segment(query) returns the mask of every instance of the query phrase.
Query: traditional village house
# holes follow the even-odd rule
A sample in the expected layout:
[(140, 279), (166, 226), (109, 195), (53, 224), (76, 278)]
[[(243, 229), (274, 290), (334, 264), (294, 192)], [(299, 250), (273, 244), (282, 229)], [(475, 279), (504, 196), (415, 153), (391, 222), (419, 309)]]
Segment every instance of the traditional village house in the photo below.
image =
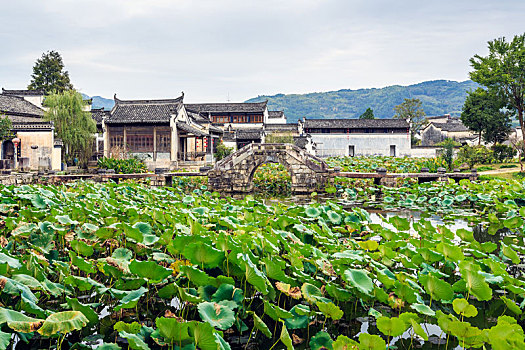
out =
[(2, 89), (2, 94), (0, 94), (0, 114), (6, 115), (12, 121), (12, 127), (13, 137), (19, 138), (20, 142), (16, 150), (13, 143), (11, 139), (2, 141), (1, 154), (1, 158), (9, 161), (9, 167), (14, 167), (14, 153), (16, 151), (20, 166), (31, 170), (46, 169), (61, 170), (61, 157), (62, 141), (54, 139), (54, 127), (52, 123), (43, 119), (44, 113), (42, 106), (44, 95), (42, 91), (18, 90), (10, 90)]
[(421, 146), (432, 146), (444, 141), (447, 137), (464, 144), (471, 143), (476, 139), (477, 143), (477, 136), (464, 125), (459, 118), (454, 118), (447, 114), (442, 116), (427, 117), (426, 119), (428, 122), (421, 130)]
[(377, 155), (401, 157), (411, 155), (410, 127), (407, 121), (402, 119), (306, 119), (303, 121), (304, 133), (311, 135), (314, 144), (316, 148), (316, 155), (321, 157), (338, 156), (368, 156)]
[(92, 117), (96, 124), (97, 131), (95, 135), (95, 139), (92, 160), (96, 160), (104, 156), (104, 140), (103, 129), (102, 125), (103, 119), (108, 118), (110, 114), (110, 111), (106, 110), (102, 107), (97, 109), (93, 107), (90, 112)]
[(143, 159), (148, 167), (152, 169), (161, 167), (172, 168), (177, 166), (181, 167), (195, 165), (201, 165), (212, 158), (212, 139), (220, 138), (220, 130), (209, 128), (210, 124), (203, 120), (196, 120), (192, 113), (188, 114), (184, 106), (183, 95), (174, 99), (148, 100), (121, 100), (114, 96), (115, 104), (109, 114), (103, 116), (102, 125), (104, 136), (104, 156), (110, 156), (116, 152), (124, 152)]
[(232, 147), (235, 149), (239, 149), (250, 143), (263, 143), (265, 135), (264, 132), (264, 125), (268, 123), (269, 117), (269, 113), (267, 107), (267, 101), (255, 103), (215, 103), (185, 104), (185, 107), (188, 112), (194, 113), (206, 118), (211, 122), (213, 126), (217, 127), (224, 131), (223, 140), (224, 144), (228, 147)]

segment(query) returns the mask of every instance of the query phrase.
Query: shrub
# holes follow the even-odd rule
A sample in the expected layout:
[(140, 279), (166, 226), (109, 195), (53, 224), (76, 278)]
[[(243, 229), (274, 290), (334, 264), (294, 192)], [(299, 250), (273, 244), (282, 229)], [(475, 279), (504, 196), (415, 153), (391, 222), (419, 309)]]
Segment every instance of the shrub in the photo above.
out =
[(122, 159), (118, 159), (112, 158), (104, 157), (98, 160), (98, 168), (112, 169), (116, 171), (114, 172), (120, 174), (139, 173), (143, 173), (147, 172), (147, 168), (143, 161), (137, 158)]
[(495, 160), (501, 163), (502, 163), (511, 159), (517, 154), (517, 150), (510, 146), (502, 144), (496, 144), (492, 146), (493, 155)]
[(490, 164), (493, 159), (493, 152), (485, 146), (480, 145), (476, 146), (472, 146), (466, 145), (461, 148), (458, 153), (458, 160), (463, 163), (466, 163), (471, 169), (477, 164)]
[(511, 168), (515, 168), (518, 166), (514, 164), (503, 164), (505, 165), (501, 165), (500, 168), (501, 169)]
[(217, 150), (215, 154), (216, 161), (219, 161), (224, 158), (231, 154), (233, 152), (233, 148), (229, 147), (226, 147), (222, 141), (222, 139), (219, 144), (217, 146)]
[(449, 170), (452, 170), (453, 159), (454, 153), (454, 147), (459, 146), (459, 143), (449, 138), (447, 138), (442, 142), (438, 144), (438, 146), (442, 146), (442, 150), (441, 148), (439, 152), (440, 153), (440, 157), (445, 161)]

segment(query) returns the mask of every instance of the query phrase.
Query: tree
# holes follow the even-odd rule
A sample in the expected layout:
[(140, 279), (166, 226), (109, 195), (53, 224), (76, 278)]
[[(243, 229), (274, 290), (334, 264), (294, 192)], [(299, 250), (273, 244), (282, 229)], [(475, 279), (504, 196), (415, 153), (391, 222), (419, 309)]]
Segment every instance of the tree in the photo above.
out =
[(403, 119), (407, 120), (410, 124), (412, 138), (421, 129), (425, 122), (425, 113), (422, 107), (422, 103), (419, 99), (413, 98), (415, 99), (404, 99), (404, 102), (394, 107), (395, 114), (393, 118), (399, 119)]
[(480, 145), (482, 137), (486, 142), (493, 143), (500, 143), (506, 140), (508, 135), (511, 131), (511, 117), (509, 112), (504, 110), (506, 103), (502, 98), (491, 91), (479, 88), (469, 93), (464, 104), (460, 119), (466, 127), (478, 134)]
[(375, 119), (373, 111), (371, 108), (367, 108), (367, 109), (363, 114), (359, 116), (359, 119)]
[(12, 123), (10, 119), (7, 116), (0, 114), (0, 143), (5, 140), (11, 137), (14, 137), (12, 130)]
[(447, 164), (448, 168), (448, 170), (452, 170), (454, 154), (454, 148), (460, 145), (460, 144), (450, 138), (446, 138), (445, 140), (440, 143), (439, 143), (435, 146), (441, 146), (442, 148), (439, 152), (441, 157), (444, 159)]
[(74, 89), (72, 84), (71, 84), (68, 71), (64, 71), (64, 64), (62, 58), (58, 52), (54, 51), (49, 51), (46, 53), (42, 54), (42, 58), (38, 59), (33, 67), (33, 73), (31, 76), (31, 81), (27, 88), (30, 90), (43, 90), (46, 94), (55, 93), (60, 93), (66, 90)]
[(524, 122), (525, 100), (525, 34), (520, 35), (516, 35), (511, 42), (507, 42), (504, 37), (493, 40), (488, 42), (489, 55), (485, 56), (476, 55), (469, 60), (474, 71), (470, 72), (470, 78), (481, 85), (485, 86), (490, 90), (504, 99), (509, 108), (515, 111), (522, 130), (523, 142), (525, 142), (525, 127)]
[(61, 138), (65, 146), (63, 149), (63, 158), (71, 162), (73, 158), (78, 157), (81, 165), (85, 167), (92, 153), (94, 136), (96, 129), (96, 125), (92, 118), (90, 113), (83, 109), (87, 102), (83, 100), (82, 95), (74, 90), (68, 90), (61, 93), (48, 95), (45, 99), (44, 105), (50, 109), (44, 115), (45, 119), (54, 122), (56, 137)]

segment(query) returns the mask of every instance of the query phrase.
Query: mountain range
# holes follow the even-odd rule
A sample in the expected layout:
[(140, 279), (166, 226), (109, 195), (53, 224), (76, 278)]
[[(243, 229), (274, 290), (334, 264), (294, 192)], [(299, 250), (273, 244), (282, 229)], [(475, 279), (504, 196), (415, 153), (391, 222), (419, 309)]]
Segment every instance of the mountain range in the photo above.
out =
[[(301, 94), (279, 94), (268, 96), (264, 95), (249, 99), (244, 102), (258, 102), (268, 100), (268, 110), (283, 110), (289, 123), (294, 123), (303, 117), (313, 119), (346, 118), (357, 118), (369, 108), (373, 109), (375, 118), (391, 118), (394, 114), (394, 107), (403, 102), (405, 98), (417, 98), (421, 100), (423, 108), (427, 116), (449, 114), (459, 117), (468, 91), (476, 89), (479, 85), (469, 80), (461, 82), (445, 80), (434, 80), (406, 86), (395, 85), (382, 88), (359, 89), (355, 90), (345, 89), (336, 91)], [(113, 107), (114, 101), (98, 96), (93, 96), (92, 108), (99, 108), (104, 107), (107, 111)]]

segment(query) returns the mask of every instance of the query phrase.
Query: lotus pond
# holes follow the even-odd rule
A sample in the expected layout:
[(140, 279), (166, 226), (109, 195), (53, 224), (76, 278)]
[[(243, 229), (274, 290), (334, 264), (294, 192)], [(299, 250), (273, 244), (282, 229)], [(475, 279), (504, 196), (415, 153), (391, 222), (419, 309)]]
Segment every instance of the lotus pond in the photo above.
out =
[[(525, 250), (523, 238), (525, 184), (493, 180), (487, 183), (431, 184), (413, 187), (360, 189), (340, 187), (332, 200), (301, 205), (281, 202), (267, 203), (247, 195), (244, 199), (223, 198), (193, 184), (189, 193), (182, 188), (152, 188), (141, 183), (99, 184), (79, 182), (61, 186), (1, 187), (0, 282), (0, 349), (288, 349), (449, 349), (460, 348), (525, 349), (522, 311), (525, 305), (525, 281), (522, 260)], [(373, 214), (361, 208), (345, 208), (344, 202), (358, 198), (370, 201), (373, 195), (376, 206), (422, 210), (418, 218)], [(466, 224), (463, 229), (434, 223), (428, 216), (438, 214), (451, 221), (460, 217)], [(481, 228), (498, 239), (481, 240), (475, 230)]]

